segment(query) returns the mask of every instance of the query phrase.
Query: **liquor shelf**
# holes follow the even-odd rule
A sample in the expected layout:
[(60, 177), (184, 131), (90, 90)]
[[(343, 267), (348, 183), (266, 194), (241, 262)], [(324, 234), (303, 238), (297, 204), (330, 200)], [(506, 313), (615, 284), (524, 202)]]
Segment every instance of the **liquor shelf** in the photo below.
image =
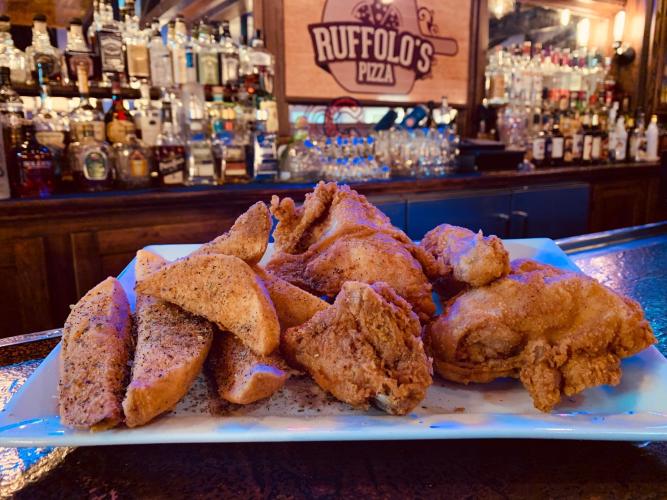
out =
[[(224, 232), (249, 205), (259, 200), (269, 202), (272, 195), (291, 196), (300, 202), (313, 184), (243, 184), (205, 187), (183, 187), (166, 190), (115, 191), (93, 194), (57, 195), (47, 199), (6, 200), (0, 203), (0, 315), (8, 319), (1, 335), (6, 336), (61, 326), (72, 303), (104, 277), (119, 274), (139, 248), (152, 244), (204, 242)], [(366, 195), (412, 238), (420, 238), (426, 228), (444, 222), (466, 225), (505, 237), (549, 236), (555, 238), (646, 223), (661, 218), (658, 199), (665, 199), (660, 180), (665, 171), (657, 162), (577, 167), (542, 168), (531, 172), (504, 171), (454, 175), (431, 179), (402, 179), (354, 184), (354, 188)]]

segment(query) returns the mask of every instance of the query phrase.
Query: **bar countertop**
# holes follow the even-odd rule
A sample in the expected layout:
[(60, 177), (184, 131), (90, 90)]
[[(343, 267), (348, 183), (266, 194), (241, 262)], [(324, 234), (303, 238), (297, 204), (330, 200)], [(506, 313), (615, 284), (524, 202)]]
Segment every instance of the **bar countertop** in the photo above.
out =
[[(180, 187), (94, 193), (61, 194), (45, 199), (13, 199), (0, 202), (0, 220), (11, 220), (15, 218), (52, 217), (69, 213), (81, 214), (86, 211), (105, 211), (111, 209), (188, 205), (192, 203), (246, 203), (269, 199), (273, 193), (301, 197), (312, 190), (313, 184), (279, 183), (251, 183), (213, 186)], [(364, 195), (397, 195), (469, 189), (484, 189), (542, 183), (574, 181), (594, 181), (630, 178), (657, 174), (660, 170), (660, 162), (647, 162), (578, 166), (541, 167), (531, 171), (510, 170), (458, 173), (432, 178), (404, 178), (354, 183), (348, 183), (355, 189)]]
[[(632, 443), (526, 440), (461, 440), (449, 441), (391, 442), (154, 445), (67, 449), (0, 449), (0, 466), (3, 472), (1, 494), (18, 490), (18, 498), (63, 497), (129, 498), (134, 497), (332, 498), (346, 497), (367, 498), (452, 497), (472, 498), (539, 497), (640, 497), (663, 498), (667, 496), (667, 443)], [(659, 340), (659, 350), (667, 355), (667, 268), (667, 222), (636, 229), (558, 241), (583, 271), (641, 302)], [(10, 393), (18, 388), (58, 339), (52, 339), (0, 347), (0, 384)]]

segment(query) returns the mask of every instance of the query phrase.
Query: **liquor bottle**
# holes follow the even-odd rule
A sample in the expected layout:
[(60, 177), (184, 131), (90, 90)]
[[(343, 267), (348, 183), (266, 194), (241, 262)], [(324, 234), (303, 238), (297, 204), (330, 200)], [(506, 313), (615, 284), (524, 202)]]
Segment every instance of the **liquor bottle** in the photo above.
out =
[(564, 154), (564, 145), (565, 139), (561, 131), (558, 118), (556, 118), (553, 124), (551, 134), (551, 153), (550, 164), (555, 166), (559, 166), (563, 164)]
[(110, 5), (101, 0), (100, 7), (101, 23), (97, 32), (95, 33), (96, 51), (98, 55), (99, 67), (98, 75), (101, 75), (103, 85), (109, 87), (114, 80), (126, 83), (125, 64), (125, 59), (123, 49), (123, 40), (119, 25), (113, 18), (113, 12)]
[(624, 122), (625, 120), (623, 116), (620, 116), (617, 120), (616, 127), (614, 135), (615, 140), (614, 151), (614, 161), (618, 162), (622, 162), (626, 160), (627, 150), (628, 133), (626, 131)]
[(92, 22), (88, 28), (87, 35), (89, 45), (96, 56), (100, 56), (95, 52), (98, 46), (97, 41), (97, 32), (100, 31), (103, 23), (103, 16), (101, 10), (101, 0), (93, 0)]
[(83, 35), (81, 18), (73, 18), (70, 22), (67, 39), (67, 45), (65, 51), (65, 59), (69, 81), (74, 82), (78, 81), (78, 66), (84, 66), (88, 80), (94, 77), (94, 64), (93, 55), (86, 43)]
[(152, 163), (150, 150), (138, 139), (133, 131), (127, 134), (126, 142), (122, 143), (117, 143), (112, 146), (114, 154), (114, 161), (116, 172), (116, 183), (119, 188), (125, 189), (142, 188), (149, 187), (150, 183), (151, 163)]
[(180, 185), (184, 183), (186, 176), (186, 168), (185, 147), (180, 137), (174, 133), (172, 110), (170, 101), (164, 100), (162, 103), (162, 127), (160, 135), (157, 138), (155, 147), (153, 148), (154, 154), (154, 173), (157, 177), (158, 184), (163, 186), (174, 185)]
[(206, 108), (204, 102), (202, 85), (194, 83), (189, 83), (183, 86), (182, 98), (184, 109), (184, 121), (187, 127), (186, 144), (186, 158), (188, 173), (186, 183), (190, 185), (205, 184), (214, 184), (218, 182), (215, 176), (215, 162), (212, 150), (212, 145), (209, 137)]
[(234, 41), (231, 35), (228, 21), (223, 21), (220, 28), (219, 54), (220, 56), (220, 82), (224, 86), (226, 95), (232, 95), (235, 91), (239, 82), (239, 47)]
[(10, 31), (11, 27), (11, 21), (9, 16), (1, 15), (0, 18), (0, 67), (5, 66), (10, 68), (12, 81), (19, 83), (25, 83), (28, 79), (28, 68), (27, 59), (25, 53), (15, 47)]
[(180, 85), (190, 82), (196, 82), (196, 69), (194, 61), (194, 54), (193, 47), (188, 37), (186, 24), (184, 18), (180, 15), (175, 19), (174, 30), (174, 35), (170, 47), (174, 83)]
[(32, 82), (37, 82), (37, 67), (39, 63), (42, 66), (45, 78), (50, 82), (58, 82), (61, 78), (61, 55), (59, 51), (51, 45), (47, 28), (47, 19), (45, 15), (41, 14), (37, 14), (33, 17), (32, 38), (32, 43), (26, 50), (26, 54)]
[(74, 180), (78, 190), (91, 192), (108, 190), (112, 188), (113, 176), (112, 150), (105, 141), (98, 141), (95, 137), (95, 132), (92, 124), (84, 124), (81, 131), (82, 136), (80, 141), (71, 143), (68, 152), (71, 162)]
[(208, 86), (216, 86), (220, 84), (220, 79), (219, 56), (211, 28), (205, 19), (199, 26), (198, 40), (196, 56), (197, 64), (197, 80), (200, 84)]
[(651, 120), (646, 132), (646, 161), (655, 161), (659, 159), (658, 152), (658, 142), (659, 138), (658, 121), (657, 115), (652, 115)]
[[(533, 139), (532, 146), (532, 161), (537, 167), (546, 166), (546, 131), (541, 127), (538, 133)], [(539, 115), (538, 118), (539, 121)]]
[(636, 125), (635, 120), (631, 115), (626, 119), (628, 126), (628, 148), (627, 157), (628, 161), (636, 161), (636, 157), (638, 156), (639, 144), (639, 131)]
[(600, 128), (599, 120), (599, 116), (597, 112), (594, 112), (591, 122), (592, 139), (591, 148), (591, 162), (594, 164), (599, 164), (601, 160), (602, 144), (602, 136)]
[(267, 117), (265, 111), (260, 109), (256, 110), (253, 137), (253, 149), (252, 154), (247, 155), (246, 161), (252, 160), (252, 165), (253, 179), (259, 181), (275, 181), (278, 176), (277, 145), (277, 139), (276, 134), (267, 131), (266, 126), (266, 121)]
[(18, 196), (16, 188), (20, 180), (20, 176), (13, 153), (13, 150), (19, 146), (23, 140), (23, 124), (24, 120), (23, 103), (21, 99), (11, 86), (10, 67), (0, 67), (0, 123), (2, 127), (2, 154), (4, 158), (5, 174), (8, 177), (14, 196)]
[(578, 112), (575, 112), (573, 127), (572, 154), (572, 163), (577, 165), (581, 164), (583, 156), (584, 140), (584, 130), (582, 121)]
[(50, 149), (36, 141), (34, 125), (26, 123), (23, 128), (24, 141), (17, 147), (12, 150), (18, 175), (14, 180), (14, 193), (18, 198), (35, 197), (47, 197), (54, 193), (54, 162)]
[(58, 113), (54, 111), (51, 98), (48, 93), (48, 88), (43, 71), (43, 65), (38, 62), (38, 77), (40, 92), (40, 106), (33, 118), (33, 134), (39, 144), (46, 147), (50, 150), (54, 166), (54, 178), (59, 190), (69, 190), (73, 181), (71, 173), (65, 161), (66, 145), (69, 133), (69, 127), (66, 119)]
[(249, 54), (249, 59), (252, 69), (252, 74), (246, 77), (246, 91), (250, 94), (256, 94), (260, 96), (273, 95), (273, 86), (275, 63), (275, 57), (265, 47), (261, 35), (261, 31), (257, 29)]
[(544, 165), (548, 166), (552, 165), (552, 156), (553, 138), (552, 134), (553, 120), (547, 113), (543, 118), (544, 133), (545, 141), (545, 152)]
[(126, 0), (126, 8), (125, 21), (123, 33), (124, 42), (126, 49), (127, 70), (130, 86), (135, 88), (139, 87), (142, 82), (147, 82), (150, 77), (150, 69), (148, 43), (144, 31), (139, 28), (139, 19), (135, 12), (134, 0)]
[(169, 49), (164, 44), (159, 27), (159, 20), (154, 19), (152, 25), (152, 36), (149, 45), (150, 65), (151, 81), (153, 86), (161, 88), (167, 88), (173, 86), (173, 79), (171, 62)]
[(88, 72), (84, 66), (77, 66), (77, 83), (79, 94), (79, 104), (72, 112), (69, 119), (70, 123), (70, 133), (72, 141), (81, 141), (82, 137), (82, 129), (85, 124), (89, 124), (93, 127), (95, 139), (101, 142), (106, 138), (104, 116), (96, 107), (92, 105), (89, 99)]
[(161, 128), (161, 114), (159, 109), (153, 105), (150, 95), (150, 88), (147, 83), (143, 83), (140, 88), (141, 94), (141, 99), (135, 100), (135, 108), (134, 119), (137, 136), (143, 142), (146, 147), (154, 147)]
[(585, 114), (582, 121), (583, 137), (583, 142), (582, 155), (581, 164), (588, 165), (592, 163), (593, 132), (590, 123), (591, 119), (589, 114)]
[(127, 134), (136, 132), (134, 122), (129, 112), (125, 108), (121, 93), (120, 83), (117, 79), (112, 82), (112, 105), (105, 116), (106, 130), (106, 136), (108, 141), (112, 144), (119, 143), (123, 143), (127, 141)]

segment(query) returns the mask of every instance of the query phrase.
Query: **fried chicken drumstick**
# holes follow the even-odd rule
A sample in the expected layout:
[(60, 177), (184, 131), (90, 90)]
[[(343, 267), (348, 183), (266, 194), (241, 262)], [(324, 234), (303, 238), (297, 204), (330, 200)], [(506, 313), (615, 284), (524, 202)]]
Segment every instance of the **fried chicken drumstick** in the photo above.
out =
[(358, 281), (371, 284), (381, 280), (394, 288), (398, 294), (407, 300), (422, 319), (429, 319), (435, 312), (431, 285), (427, 278), (427, 269), (434, 271), (436, 266), (433, 257), (413, 243), (405, 233), (391, 225), (389, 218), (355, 191), (346, 186), (320, 182), (312, 193), (307, 194), (303, 206), (297, 208), (292, 199), (273, 196), (271, 210), (279, 222), (274, 232), (276, 252), (267, 265), (267, 270), (284, 279), (317, 295), (335, 296), (346, 281)]
[(427, 328), (426, 343), (433, 357), (436, 372), (447, 379), (463, 383), (476, 382), (485, 383), (500, 377), (518, 377), (532, 397), (535, 407), (546, 412), (554, 408), (563, 395), (572, 396), (589, 387), (601, 385), (618, 385), (621, 377), (620, 359), (638, 353), (657, 341), (638, 303), (618, 294), (589, 277), (527, 260), (517, 260), (512, 263), (511, 273), (487, 286), (466, 291), (450, 301), (444, 313)]

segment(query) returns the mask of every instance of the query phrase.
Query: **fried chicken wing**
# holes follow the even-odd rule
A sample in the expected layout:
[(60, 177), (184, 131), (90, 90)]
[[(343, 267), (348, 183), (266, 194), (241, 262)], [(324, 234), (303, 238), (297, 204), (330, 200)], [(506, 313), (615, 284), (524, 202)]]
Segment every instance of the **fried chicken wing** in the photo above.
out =
[(442, 295), (451, 296), (468, 286), (480, 287), (508, 274), (510, 270), (509, 255), (503, 244), (501, 239), (496, 236), (483, 236), (482, 232), (475, 233), (465, 228), (446, 224), (442, 224), (429, 231), (420, 242), (420, 247), (433, 256), (437, 263), (436, 272), (430, 276), (435, 282), (436, 288)]
[(562, 395), (571, 396), (591, 386), (618, 384), (621, 376), (620, 359), (639, 352), (655, 342), (655, 338), (639, 304), (618, 294), (589, 277), (578, 273), (565, 271), (529, 260), (513, 261), (511, 274), (486, 286), (468, 290), (450, 301), (445, 312), (427, 328), (425, 338), (430, 353), (433, 357), (436, 372), (447, 379), (462, 383), (491, 381), (496, 378), (509, 376), (519, 378), (533, 399), (535, 407), (542, 411), (549, 411), (560, 402)]
[(267, 266), (268, 270), (288, 281), (317, 295), (335, 296), (346, 281), (360, 281), (373, 284), (378, 281), (386, 282), (411, 304), (422, 319), (429, 319), (435, 312), (431, 287), (424, 268), (435, 269), (435, 261), (431, 255), (412, 243), (406, 234), (391, 225), (390, 219), (363, 197), (346, 186), (320, 182), (312, 193), (307, 194), (303, 206), (298, 208), (290, 197), (281, 200), (273, 196), (271, 210), (279, 222), (274, 232), (276, 252)]
[(356, 406), (368, 407), (370, 400), (388, 413), (402, 415), (408, 413), (424, 398), (431, 381), (431, 361), (426, 355), (422, 344), (420, 323), (409, 304), (384, 283), (380, 282), (370, 285), (359, 282), (345, 282), (333, 305), (317, 313), (306, 324), (286, 330), (281, 336), (281, 350), (288, 363), (311, 374), (317, 384), (340, 400)]

